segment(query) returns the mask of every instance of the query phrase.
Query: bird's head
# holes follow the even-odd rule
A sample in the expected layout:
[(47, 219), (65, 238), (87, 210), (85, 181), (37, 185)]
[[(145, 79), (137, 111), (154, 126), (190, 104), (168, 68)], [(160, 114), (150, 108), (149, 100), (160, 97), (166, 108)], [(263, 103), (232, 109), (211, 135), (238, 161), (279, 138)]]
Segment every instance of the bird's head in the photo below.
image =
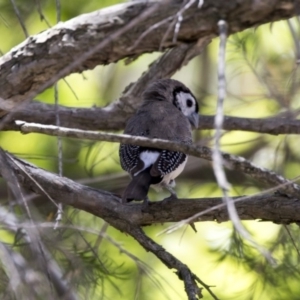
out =
[(198, 116), (199, 107), (195, 97), (191, 91), (185, 85), (178, 81), (173, 79), (161, 79), (153, 82), (145, 91), (143, 95), (144, 101), (168, 101), (170, 102), (187, 117), (191, 124), (196, 128), (198, 128), (199, 120), (199, 114)]

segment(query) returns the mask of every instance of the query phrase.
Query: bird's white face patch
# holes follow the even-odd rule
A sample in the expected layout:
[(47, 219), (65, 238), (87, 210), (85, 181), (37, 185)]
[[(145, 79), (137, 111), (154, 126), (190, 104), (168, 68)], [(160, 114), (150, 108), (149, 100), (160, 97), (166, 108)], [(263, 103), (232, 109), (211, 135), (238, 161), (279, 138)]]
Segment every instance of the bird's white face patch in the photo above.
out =
[(135, 176), (147, 168), (155, 163), (160, 154), (160, 152), (156, 151), (144, 151), (140, 153), (140, 160), (143, 161), (144, 165), (143, 169), (133, 175)]
[(192, 115), (193, 113), (197, 112), (197, 107), (196, 101), (192, 94), (191, 94), (187, 92), (180, 91), (175, 95), (176, 99), (176, 105), (186, 117), (188, 117)]

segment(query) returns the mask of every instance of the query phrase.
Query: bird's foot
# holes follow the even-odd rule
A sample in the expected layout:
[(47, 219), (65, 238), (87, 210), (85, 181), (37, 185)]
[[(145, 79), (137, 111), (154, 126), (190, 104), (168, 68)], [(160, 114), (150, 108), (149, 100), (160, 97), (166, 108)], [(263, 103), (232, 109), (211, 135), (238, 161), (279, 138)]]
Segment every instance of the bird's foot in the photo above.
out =
[(162, 201), (163, 204), (166, 204), (173, 201), (173, 200), (177, 200), (178, 199), (176, 193), (170, 193), (172, 194), (168, 197), (167, 197), (164, 199)]
[(167, 203), (171, 201), (176, 200), (178, 199), (177, 195), (174, 189), (172, 188), (175, 187), (175, 180), (171, 180), (168, 184), (163, 184), (164, 188), (165, 188), (169, 191), (171, 195), (163, 200), (164, 203)]

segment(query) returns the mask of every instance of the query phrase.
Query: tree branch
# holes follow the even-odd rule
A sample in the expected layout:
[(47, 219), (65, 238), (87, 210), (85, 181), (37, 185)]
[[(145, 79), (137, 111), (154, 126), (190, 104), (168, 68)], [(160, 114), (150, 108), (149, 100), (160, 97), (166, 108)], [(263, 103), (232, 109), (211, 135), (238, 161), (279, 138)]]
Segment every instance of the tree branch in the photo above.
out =
[[(140, 95), (136, 94), (136, 96), (128, 92), (127, 94), (109, 108), (86, 108), (68, 107), (60, 106), (58, 112), (61, 124), (64, 127), (74, 128), (86, 130), (121, 130), (125, 128), (126, 121), (133, 115), (134, 109), (139, 105)], [(275, 117), (262, 119), (248, 118), (225, 116), (224, 118), (223, 129), (230, 131), (247, 131), (274, 135), (287, 134), (300, 134), (300, 120), (294, 120), (290, 118)], [(20, 130), (14, 121), (19, 120), (47, 125), (51, 125), (55, 124), (55, 106), (34, 101), (25, 107), (15, 111), (10, 114), (10, 121), (4, 125), (3, 130)], [(214, 129), (214, 116), (201, 115), (199, 118), (199, 130), (205, 130)], [(120, 105), (123, 101), (130, 104), (128, 106), (124, 104)], [(133, 89), (140, 89), (139, 86)], [(132, 99), (127, 101), (132, 95)], [(161, 78), (165, 78), (164, 74)]]
[[(143, 214), (139, 205), (129, 206), (121, 204), (120, 199), (104, 191), (97, 190), (83, 186), (63, 177), (55, 175), (35, 167), (17, 159), (0, 149), (0, 153), (1, 163), (5, 159), (10, 168), (12, 173), (18, 178), (18, 182), (27, 190), (31, 190), (41, 195), (45, 194), (49, 197), (57, 199), (62, 203), (66, 204), (70, 204), (75, 207), (88, 211), (105, 220), (111, 225), (121, 231), (129, 234), (147, 251), (151, 252), (169, 268), (177, 271), (178, 278), (184, 282), (186, 292), (189, 300), (196, 300), (202, 297), (201, 292), (201, 288), (198, 287), (197, 282), (203, 285), (215, 300), (217, 298), (211, 290), (209, 286), (204, 283), (184, 264), (158, 244), (144, 234), (140, 227), (142, 224), (131, 218), (126, 211), (138, 207), (138, 210), (130, 215)], [(5, 173), (7, 169), (1, 168), (1, 172)], [(57, 181), (58, 177), (61, 181)], [(83, 196), (86, 192), (87, 196)], [(99, 203), (96, 199), (100, 200)]]
[[(125, 90), (123, 94), (119, 100), (115, 101), (107, 107), (103, 108), (83, 109), (75, 108), (59, 107), (37, 102), (30, 103), (16, 107), (12, 107), (9, 114), (0, 122), (1, 127), (5, 130), (14, 124), (13, 120), (18, 119), (41, 119), (41, 111), (44, 116), (43, 122), (54, 125), (57, 117), (64, 123), (68, 123), (67, 127), (73, 127), (77, 128), (88, 127), (98, 128), (100, 125), (98, 122), (101, 120), (101, 127), (117, 129), (124, 126), (124, 121), (130, 117), (140, 104), (141, 95), (148, 84), (156, 79), (166, 78), (170, 77), (191, 59), (200, 53), (211, 40), (211, 37), (204, 37), (195, 43), (187, 44), (182, 44), (172, 49), (168, 50), (154, 62), (150, 66), (135, 83), (130, 84)], [(1, 98), (0, 100), (0, 109), (1, 107)]]
[[(22, 133), (31, 133), (29, 132), (41, 133), (54, 136), (70, 137), (72, 138), (114, 142), (164, 149), (183, 152), (190, 155), (212, 161), (212, 151), (210, 148), (203, 146), (192, 146), (160, 139), (150, 139), (143, 137), (139, 137), (122, 134), (116, 134), (90, 131), (86, 131), (55, 126), (30, 123), (26, 123), (22, 121), (15, 121)], [(296, 198), (300, 196), (300, 186), (268, 169), (257, 166), (244, 158), (226, 153), (222, 153), (222, 157), (224, 165), (228, 169), (240, 171), (248, 175), (257, 180), (261, 181), (270, 186), (277, 187), (280, 192), (296, 197)]]
[[(149, 211), (141, 212), (142, 204), (133, 204), (123, 205), (120, 198), (108, 192), (101, 190), (88, 187), (75, 182), (65, 177), (60, 177), (57, 175), (41, 169), (16, 158), (10, 154), (4, 153), (15, 164), (10, 164), (20, 183), (26, 190), (30, 190), (40, 195), (45, 195), (72, 207), (83, 210), (103, 219), (109, 223), (115, 224), (119, 220), (126, 220), (131, 223), (140, 226), (170, 222), (177, 222), (192, 217), (198, 212), (209, 210), (195, 221), (214, 221), (223, 222), (229, 220), (227, 210), (222, 202), (222, 198), (178, 199), (171, 202), (153, 202), (149, 204)], [(257, 219), (271, 221), (278, 223), (285, 223), (300, 222), (300, 217), (298, 213), (300, 206), (300, 199), (295, 197), (291, 198), (283, 195), (275, 194), (261, 194), (259, 195), (249, 196), (243, 200), (236, 201), (242, 197), (235, 197), (236, 207), (239, 215), (242, 220), (253, 220)]]
[(211, 290), (209, 286), (205, 284), (194, 274), (193, 274), (189, 268), (174, 256), (167, 251), (160, 245), (155, 242), (147, 236), (145, 234), (140, 227), (131, 225), (127, 226), (127, 233), (128, 233), (137, 240), (137, 241), (145, 250), (150, 252), (154, 254), (158, 258), (170, 269), (175, 269), (177, 274), (178, 278), (184, 282), (185, 290), (189, 300), (195, 300), (199, 299), (203, 297), (201, 292), (202, 288), (198, 288), (197, 281), (201, 283), (207, 290), (214, 299), (218, 299)]
[[(149, 209), (146, 213), (142, 211), (142, 204), (127, 205), (122, 203), (120, 198), (107, 192), (87, 187), (74, 182), (71, 180), (48, 172), (15, 158), (1, 150), (1, 157), (5, 157), (9, 164), (19, 183), (27, 190), (31, 190), (38, 194), (47, 196), (78, 209), (83, 210), (103, 219), (116, 228), (131, 235), (148, 251), (150, 251), (165, 264), (170, 268), (176, 269), (179, 279), (184, 280), (185, 288), (189, 298), (194, 300), (201, 296), (201, 291), (196, 282), (200, 282), (216, 300), (217, 298), (211, 291), (209, 286), (205, 284), (191, 272), (189, 268), (144, 234), (139, 226), (161, 223), (181, 221), (190, 218), (200, 211), (207, 210), (205, 214), (193, 221), (203, 221), (208, 220), (221, 222), (229, 220), (227, 209), (223, 203), (221, 198), (199, 199), (180, 199), (172, 201), (172, 203), (163, 201), (149, 204)], [(277, 223), (283, 223), (300, 222), (300, 218), (298, 212), (300, 208), (300, 201), (295, 198), (291, 198), (279, 195), (258, 195), (251, 197), (247, 197), (247, 201), (241, 201), (236, 203), (236, 207), (241, 219), (257, 219), (270, 220)]]

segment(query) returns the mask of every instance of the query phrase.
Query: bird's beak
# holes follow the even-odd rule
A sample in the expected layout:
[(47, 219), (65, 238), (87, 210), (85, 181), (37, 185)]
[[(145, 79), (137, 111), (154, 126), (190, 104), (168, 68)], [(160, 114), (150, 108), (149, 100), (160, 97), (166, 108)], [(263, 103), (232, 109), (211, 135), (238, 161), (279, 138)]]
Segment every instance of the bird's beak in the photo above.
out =
[(199, 125), (199, 117), (198, 113), (195, 112), (188, 117), (188, 118), (192, 126), (197, 129)]

